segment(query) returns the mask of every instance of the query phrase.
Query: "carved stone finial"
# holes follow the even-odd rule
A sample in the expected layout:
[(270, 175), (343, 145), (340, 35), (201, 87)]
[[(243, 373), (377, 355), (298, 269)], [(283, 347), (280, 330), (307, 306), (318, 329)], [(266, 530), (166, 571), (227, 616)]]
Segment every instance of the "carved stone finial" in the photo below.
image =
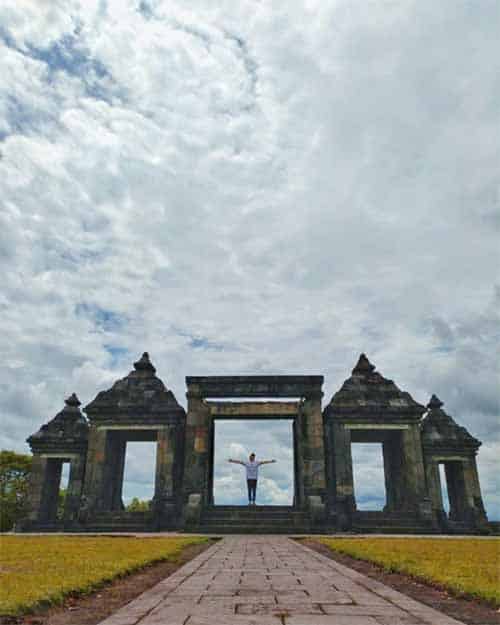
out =
[(78, 408), (81, 404), (76, 394), (77, 393), (72, 393), (70, 397), (68, 397), (65, 401), (66, 406), (70, 407), (74, 407)]
[(443, 402), (434, 394), (433, 394), (427, 406), (428, 409), (432, 410), (439, 409), (443, 406)]
[(38, 453), (47, 452), (59, 452), (63, 454), (67, 452), (79, 451), (86, 448), (88, 436), (88, 424), (84, 416), (80, 410), (81, 403), (74, 392), (65, 401), (64, 407), (51, 419), (40, 427), (40, 429), (28, 438), (27, 441), (34, 452)]
[(142, 356), (138, 361), (134, 363), (135, 370), (140, 371), (149, 371), (154, 374), (156, 371), (155, 367), (151, 363), (148, 352), (144, 352)]
[(363, 352), (360, 356), (358, 361), (355, 367), (352, 371), (353, 374), (367, 375), (371, 373), (375, 370), (375, 366), (372, 364), (370, 362)]

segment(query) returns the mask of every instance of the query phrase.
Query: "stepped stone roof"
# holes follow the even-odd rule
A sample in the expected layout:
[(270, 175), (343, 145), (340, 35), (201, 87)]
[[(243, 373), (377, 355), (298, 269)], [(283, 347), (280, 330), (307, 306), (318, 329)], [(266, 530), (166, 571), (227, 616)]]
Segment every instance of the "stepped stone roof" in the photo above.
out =
[(419, 420), (426, 408), (414, 400), (409, 393), (400, 390), (392, 380), (385, 378), (375, 370), (375, 366), (369, 361), (365, 354), (361, 354), (350, 378), (345, 381), (339, 391), (334, 394), (324, 413), (326, 417), (358, 419), (365, 421), (373, 418), (377, 420), (386, 419), (393, 421)]
[(442, 409), (443, 404), (436, 395), (433, 394), (427, 406), (427, 411), (422, 422), (422, 426), (421, 430), (423, 446), (429, 450), (456, 452), (461, 451), (475, 452), (482, 443), (470, 434), (465, 427), (458, 425), (453, 418)]
[(127, 423), (131, 425), (152, 424), (175, 422), (185, 417), (185, 411), (178, 403), (174, 395), (155, 374), (156, 370), (150, 360), (148, 353), (144, 352), (141, 358), (134, 365), (134, 369), (125, 377), (115, 382), (109, 390), (99, 392), (95, 399), (86, 406), (84, 410), (92, 423), (99, 422), (113, 422), (117, 424)]
[(87, 421), (79, 408), (81, 403), (74, 392), (70, 397), (66, 399), (64, 408), (52, 419), (42, 426), (37, 432), (30, 436), (27, 440), (32, 450), (40, 453), (47, 452), (61, 453), (65, 452), (69, 453), (85, 450), (87, 446), (88, 433), (89, 427)]

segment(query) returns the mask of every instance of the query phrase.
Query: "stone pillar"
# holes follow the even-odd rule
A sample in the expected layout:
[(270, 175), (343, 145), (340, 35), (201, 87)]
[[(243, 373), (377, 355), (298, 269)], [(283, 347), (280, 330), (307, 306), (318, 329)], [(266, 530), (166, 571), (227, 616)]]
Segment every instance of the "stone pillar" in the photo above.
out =
[(96, 511), (108, 509), (104, 507), (105, 503), (103, 490), (104, 490), (105, 467), (108, 433), (106, 429), (101, 429), (96, 426), (91, 426), (89, 434), (89, 440), (87, 458), (87, 466), (85, 474), (84, 490), (85, 502), (85, 514), (90, 515)]
[(322, 392), (304, 398), (301, 405), (301, 417), (303, 429), (305, 436), (305, 443), (302, 447), (303, 453), (303, 475), (304, 493), (306, 504), (309, 509), (312, 524), (320, 524), (326, 520), (326, 504), (325, 500), (326, 490), (326, 476), (323, 419), (321, 407)]
[(313, 396), (304, 398), (301, 406), (301, 410), (307, 444), (304, 449), (304, 485), (306, 497), (311, 496), (317, 496), (324, 497), (326, 484), (325, 477), (325, 460), (324, 437), (323, 420), (321, 408), (321, 396)]
[(451, 521), (456, 521), (460, 522), (465, 521), (467, 507), (469, 507), (470, 502), (466, 500), (465, 493), (465, 486), (463, 476), (463, 467), (461, 461), (451, 461), (445, 463), (445, 471), (450, 508), (449, 517)]
[(427, 490), (421, 439), (419, 427), (417, 423), (413, 423), (408, 425), (407, 429), (402, 430), (401, 435), (402, 470), (405, 487), (401, 503), (401, 509), (410, 513), (414, 512), (421, 518), (430, 521), (432, 516), (430, 499)]
[(465, 481), (472, 496), (474, 519), (474, 525), (479, 529), (489, 530), (488, 520), (484, 506), (482, 497), (476, 460), (475, 456), (470, 456), (464, 464)]
[(27, 499), (29, 506), (27, 517), (28, 521), (35, 522), (40, 519), (43, 514), (42, 510), (43, 502), (44, 487), (47, 477), (47, 466), (48, 458), (45, 457), (38, 454), (33, 455), (28, 491), (28, 495)]
[(105, 511), (123, 511), (122, 493), (126, 451), (126, 439), (123, 433), (119, 431), (108, 430), (106, 440), (102, 443), (104, 447), (104, 453), (102, 465), (102, 481), (99, 493), (99, 502), (98, 509)]
[(461, 464), (461, 473), (463, 482), (464, 500), (464, 519), (470, 528), (474, 528), (476, 524), (476, 515), (474, 495), (474, 486), (470, 466), (469, 459), (465, 459)]
[(55, 522), (57, 519), (57, 512), (63, 460), (58, 458), (47, 458), (44, 483), (43, 484), (39, 520), (42, 522)]
[(333, 442), (334, 446), (333, 469), (335, 484), (335, 510), (337, 517), (337, 525), (339, 530), (346, 530), (350, 528), (352, 524), (352, 514), (355, 510), (355, 506), (351, 444), (351, 431), (341, 423), (332, 420), (331, 425)]
[(383, 443), (383, 449), (384, 467), (386, 491), (386, 503), (385, 510), (388, 512), (396, 512), (406, 508), (406, 494), (407, 488), (404, 467), (403, 442), (402, 437), (402, 430), (397, 430), (391, 434)]
[(159, 429), (158, 431), (156, 461), (155, 484), (155, 489), (153, 509), (155, 525), (157, 529), (164, 529), (168, 527), (172, 527), (175, 523), (176, 509), (174, 472), (176, 452), (176, 429), (174, 425), (170, 425)]
[(434, 460), (431, 458), (427, 458), (425, 467), (426, 471), (426, 481), (431, 502), (432, 514), (435, 520), (443, 527), (446, 525), (447, 518), (444, 509), (442, 494), (440, 473), (439, 468), (439, 462)]
[(304, 484), (303, 471), (304, 473), (304, 465), (303, 461), (304, 453), (304, 436), (303, 431), (304, 427), (302, 421), (302, 415), (299, 410), (298, 416), (293, 420), (294, 471), (294, 493), (293, 506), (299, 508), (304, 507), (305, 503)]
[(84, 478), (85, 466), (85, 457), (83, 454), (73, 456), (70, 461), (70, 471), (66, 495), (64, 514), (64, 521), (73, 521), (77, 519), (79, 510)]
[(384, 509), (387, 512), (392, 512), (397, 509), (397, 494), (396, 490), (397, 472), (395, 469), (395, 446), (393, 440), (387, 439), (382, 442), (382, 447), (384, 467), (384, 474), (386, 497), (386, 503)]
[(123, 510), (124, 508), (122, 497), (123, 483), (126, 453), (126, 440), (117, 432), (113, 432), (112, 437), (108, 444), (108, 456), (106, 460), (106, 469), (107, 475), (106, 479), (111, 484), (110, 501), (110, 506), (111, 510)]
[(184, 479), (184, 498), (186, 503), (190, 496), (196, 494), (201, 495), (200, 499), (196, 499), (200, 505), (208, 505), (208, 499), (209, 442), (209, 428), (210, 418), (209, 407), (204, 403), (202, 398), (191, 391), (187, 393), (188, 403), (186, 426)]
[(183, 479), (183, 499), (184, 507), (183, 512), (185, 525), (195, 528), (199, 523), (202, 508), (209, 504), (209, 481), (208, 477), (209, 467), (209, 457), (210, 413), (209, 408), (194, 388), (190, 387), (187, 394), (188, 404), (185, 431), (185, 459)]
[(473, 476), (474, 470), (471, 466), (470, 460), (464, 458), (464, 460), (450, 462), (446, 464), (446, 471), (448, 491), (450, 502), (450, 520), (464, 522), (472, 528), (476, 525), (475, 485)]
[(212, 506), (214, 505), (214, 478), (215, 446), (215, 424), (212, 417), (209, 421), (208, 444), (209, 452), (207, 468), (207, 505)]

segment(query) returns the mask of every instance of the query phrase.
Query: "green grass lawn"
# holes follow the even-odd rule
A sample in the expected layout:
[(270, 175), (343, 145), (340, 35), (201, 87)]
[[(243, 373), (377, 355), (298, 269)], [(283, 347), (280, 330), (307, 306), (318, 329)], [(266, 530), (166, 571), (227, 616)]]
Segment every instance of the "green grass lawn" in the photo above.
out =
[(208, 542), (207, 538), (194, 536), (186, 537), (141, 537), (29, 536), (0, 536), (0, 615), (16, 615), (42, 606), (61, 602), (69, 594), (90, 592), (104, 583), (154, 562), (166, 560), (176, 560), (184, 548), (190, 545)]
[(483, 599), (500, 606), (500, 539), (487, 539), (469, 538), (465, 539), (409, 538), (378, 538), (318, 538), (317, 540), (335, 551), (358, 559), (370, 561), (382, 566), (385, 570), (406, 573), (426, 582), (436, 583), (444, 587), (456, 595)]

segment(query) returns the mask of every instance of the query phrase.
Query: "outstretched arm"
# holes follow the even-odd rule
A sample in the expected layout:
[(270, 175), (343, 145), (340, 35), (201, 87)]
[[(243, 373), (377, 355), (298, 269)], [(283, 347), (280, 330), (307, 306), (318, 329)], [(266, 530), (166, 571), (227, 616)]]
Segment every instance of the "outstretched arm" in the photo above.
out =
[(230, 459), (232, 458), (228, 459), (228, 462), (236, 464), (241, 464), (239, 465), (245, 466), (244, 462), (238, 460)]
[(260, 461), (259, 464), (260, 465), (275, 463), (277, 462), (275, 461), (277, 460), (274, 459), (270, 460)]

